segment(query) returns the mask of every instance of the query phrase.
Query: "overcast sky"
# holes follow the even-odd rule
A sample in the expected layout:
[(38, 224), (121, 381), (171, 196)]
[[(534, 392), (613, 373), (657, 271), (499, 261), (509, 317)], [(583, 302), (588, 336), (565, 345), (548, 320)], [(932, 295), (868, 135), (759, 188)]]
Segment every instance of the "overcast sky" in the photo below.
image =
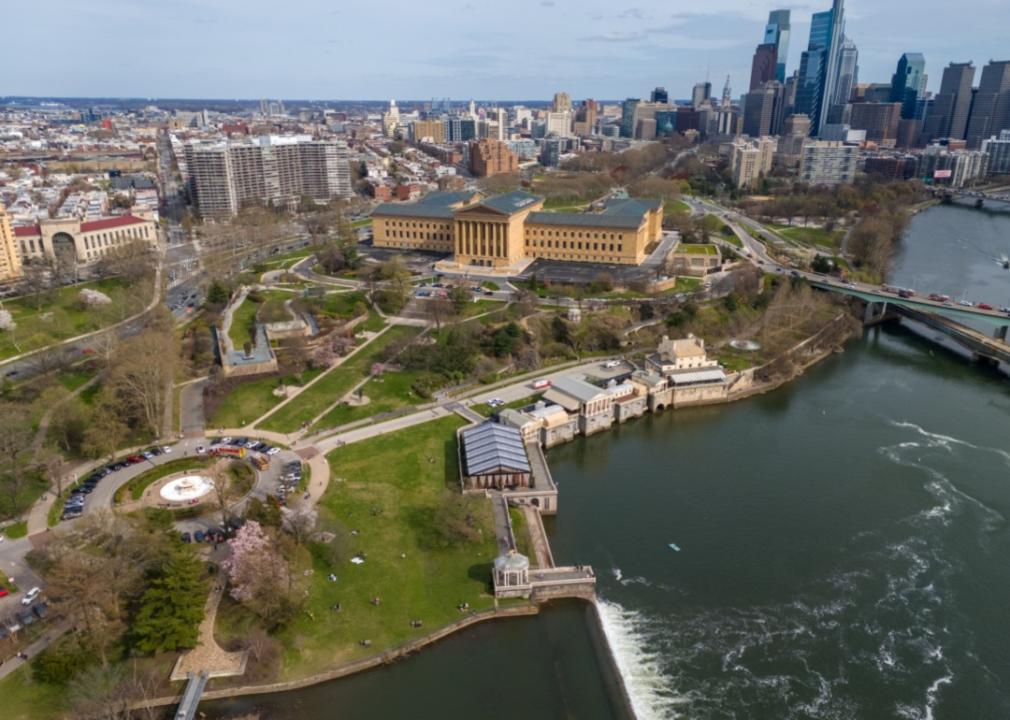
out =
[[(754, 46), (760, 41), (768, 11), (781, 6), (793, 10), (789, 73), (795, 68), (806, 45), (811, 13), (830, 7), (830, 0), (802, 4), (741, 0), (523, 0), (488, 2), (484, 0), (387, 0), (383, 2), (301, 0), (8, 0), (0, 13), (5, 31), (0, 47), (0, 95), (106, 96), (215, 98), (420, 99), (548, 99), (555, 90), (567, 90), (574, 97), (617, 98), (646, 96), (655, 85), (665, 86), (673, 97), (690, 97), (690, 86), (708, 76), (718, 94), (729, 73), (735, 97), (746, 90)], [(947, 62), (973, 60), (979, 68), (991, 59), (1010, 59), (1009, 0), (847, 0), (847, 32), (860, 49), (860, 82), (887, 82), (902, 51), (921, 51), (926, 55), (930, 89), (935, 91)]]

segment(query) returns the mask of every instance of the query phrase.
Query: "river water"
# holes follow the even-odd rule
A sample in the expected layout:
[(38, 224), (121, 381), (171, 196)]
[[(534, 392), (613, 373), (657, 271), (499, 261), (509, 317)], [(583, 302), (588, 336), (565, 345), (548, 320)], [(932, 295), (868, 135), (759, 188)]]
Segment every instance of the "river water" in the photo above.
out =
[[(557, 561), (591, 563), (599, 574), (599, 614), (636, 714), (640, 718), (1004, 718), (1010, 716), (1010, 386), (1005, 376), (973, 366), (905, 330), (878, 327), (779, 391), (734, 405), (665, 413), (551, 450), (547, 457), (561, 489), (560, 515), (547, 523)], [(206, 705), (211, 717), (254, 711), (277, 718), (618, 718), (620, 705), (584, 606), (573, 604), (547, 610), (540, 617), (475, 628), (392, 667), (300, 692)], [(895, 265), (893, 283), (931, 271), (938, 291), (1002, 303), (999, 293), (1010, 296), (1007, 273), (981, 254), (950, 245), (950, 226), (962, 236), (1010, 238), (1010, 217), (942, 206), (917, 216)]]

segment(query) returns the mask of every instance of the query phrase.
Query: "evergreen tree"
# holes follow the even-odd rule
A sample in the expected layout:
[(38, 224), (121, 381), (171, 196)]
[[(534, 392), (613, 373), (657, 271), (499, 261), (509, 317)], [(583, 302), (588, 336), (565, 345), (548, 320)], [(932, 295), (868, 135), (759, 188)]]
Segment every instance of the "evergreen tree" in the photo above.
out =
[(151, 653), (164, 650), (177, 650), (195, 647), (198, 639), (199, 624), (203, 620), (206, 590), (199, 561), (195, 558), (180, 552), (170, 560), (151, 578), (139, 604), (139, 608), (133, 623), (133, 632), (137, 648), (144, 652)]

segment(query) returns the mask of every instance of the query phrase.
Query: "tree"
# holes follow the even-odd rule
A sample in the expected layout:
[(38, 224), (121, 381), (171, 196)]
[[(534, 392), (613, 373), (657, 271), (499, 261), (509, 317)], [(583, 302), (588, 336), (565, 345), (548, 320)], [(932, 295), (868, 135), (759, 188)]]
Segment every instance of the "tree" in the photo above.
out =
[(446, 490), (441, 494), (435, 513), (434, 524), (443, 546), (450, 546), (478, 540), (481, 533), (477, 519), (482, 511), (480, 498), (470, 495), (466, 495)]
[(131, 283), (136, 283), (153, 272), (156, 259), (151, 246), (147, 241), (137, 240), (124, 245), (112, 248), (104, 253), (96, 265), (96, 272), (103, 277), (119, 276)]
[(294, 540), (298, 545), (304, 545), (311, 537), (315, 529), (318, 517), (317, 511), (313, 507), (306, 505), (301, 505), (295, 508), (281, 507), (282, 527)]
[(457, 313), (461, 313), (473, 299), (473, 294), (469, 289), (462, 286), (454, 286), (448, 293), (449, 299), (452, 303)]
[(15, 515), (24, 510), (25, 502), (23, 495), (28, 483), (28, 478), (23, 457), (30, 449), (33, 436), (31, 418), (23, 405), (3, 401), (0, 405), (0, 461), (2, 469), (0, 480), (4, 494), (9, 498), (9, 506)]
[(166, 398), (179, 366), (179, 341), (173, 329), (165, 329), (154, 326), (125, 341), (110, 370), (106, 384), (106, 391), (124, 419), (131, 420), (144, 427), (154, 436), (160, 436), (164, 419)]
[(84, 432), (81, 449), (83, 453), (92, 458), (108, 457), (111, 459), (129, 432), (129, 428), (120, 416), (115, 408), (103, 403), (91, 414), (90, 423)]
[(189, 553), (178, 551), (172, 559), (153, 573), (141, 598), (132, 625), (132, 631), (137, 649), (147, 653), (179, 650), (195, 647), (198, 640), (199, 626), (203, 619), (206, 593), (206, 586), (201, 576), (202, 570), (199, 561)]
[(248, 521), (229, 543), (231, 555), (224, 565), (231, 586), (230, 595), (273, 626), (285, 621), (295, 607), (294, 596), (294, 578), (287, 561), (278, 549), (278, 538), (255, 521)]

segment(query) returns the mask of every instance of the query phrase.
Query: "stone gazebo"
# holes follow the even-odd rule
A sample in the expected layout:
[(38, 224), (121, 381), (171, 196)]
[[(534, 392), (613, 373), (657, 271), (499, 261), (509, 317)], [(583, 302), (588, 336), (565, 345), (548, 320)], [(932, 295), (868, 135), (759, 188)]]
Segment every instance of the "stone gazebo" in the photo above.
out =
[(527, 557), (519, 553), (515, 549), (511, 549), (506, 553), (499, 555), (494, 562), (494, 570), (493, 577), (495, 597), (520, 597), (527, 598), (531, 595), (532, 587), (529, 580), (529, 561)]

